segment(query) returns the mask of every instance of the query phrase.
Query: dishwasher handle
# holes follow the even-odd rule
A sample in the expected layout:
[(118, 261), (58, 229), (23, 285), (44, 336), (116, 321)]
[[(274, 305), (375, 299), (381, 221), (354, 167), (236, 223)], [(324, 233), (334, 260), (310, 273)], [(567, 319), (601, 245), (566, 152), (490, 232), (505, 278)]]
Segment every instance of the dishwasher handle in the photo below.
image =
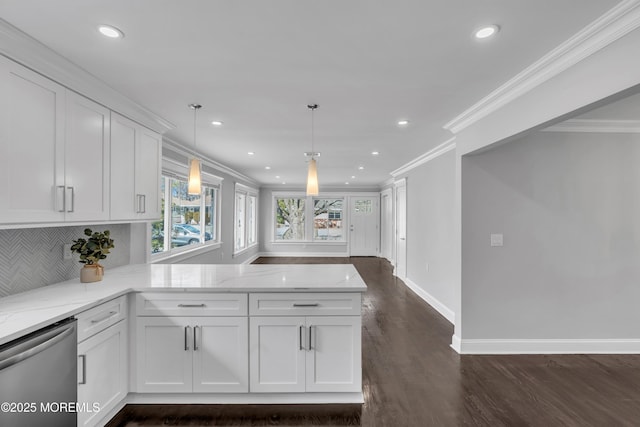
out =
[(70, 335), (74, 333), (75, 328), (71, 326), (54, 335), (43, 342), (36, 344), (29, 348), (19, 353), (0, 360), (0, 371), (23, 361), (55, 345)]

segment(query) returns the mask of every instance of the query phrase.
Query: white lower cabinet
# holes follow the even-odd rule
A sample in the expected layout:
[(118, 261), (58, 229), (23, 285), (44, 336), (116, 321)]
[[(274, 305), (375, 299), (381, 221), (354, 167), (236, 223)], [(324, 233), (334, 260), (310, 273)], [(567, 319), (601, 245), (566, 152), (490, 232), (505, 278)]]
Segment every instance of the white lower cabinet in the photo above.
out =
[(248, 324), (247, 317), (170, 317), (137, 317), (137, 392), (207, 392), (211, 393), (224, 392), (248, 392)]
[(78, 344), (78, 407), (77, 426), (94, 426), (127, 395), (128, 366), (127, 359), (127, 320), (123, 320), (91, 336)]
[(250, 392), (361, 392), (361, 318), (357, 316), (309, 316), (305, 317), (293, 316), (258, 316), (250, 318)]

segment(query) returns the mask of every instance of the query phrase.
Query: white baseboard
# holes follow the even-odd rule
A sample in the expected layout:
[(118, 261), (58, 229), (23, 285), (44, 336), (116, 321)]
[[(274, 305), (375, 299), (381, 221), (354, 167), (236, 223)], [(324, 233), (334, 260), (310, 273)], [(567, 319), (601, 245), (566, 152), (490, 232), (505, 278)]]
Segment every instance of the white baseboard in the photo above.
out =
[(454, 334), (452, 337), (452, 342), (450, 346), (450, 347), (458, 353), (461, 353), (461, 340), (458, 336)]
[(332, 404), (347, 404), (352, 403), (359, 404), (364, 403), (363, 392), (343, 392), (341, 393), (129, 393), (126, 399), (126, 404)]
[(640, 339), (461, 339), (455, 336), (452, 340), (452, 348), (461, 354), (640, 354)]
[(241, 263), (243, 264), (250, 264), (261, 256), (260, 253), (257, 253), (255, 254), (246, 260)]
[(257, 255), (265, 257), (349, 257), (349, 254), (345, 252), (262, 252)]
[(455, 312), (450, 309), (436, 298), (427, 292), (410, 279), (408, 278), (400, 278), (406, 285), (425, 301), (430, 305), (450, 322), (450, 323), (455, 324)]

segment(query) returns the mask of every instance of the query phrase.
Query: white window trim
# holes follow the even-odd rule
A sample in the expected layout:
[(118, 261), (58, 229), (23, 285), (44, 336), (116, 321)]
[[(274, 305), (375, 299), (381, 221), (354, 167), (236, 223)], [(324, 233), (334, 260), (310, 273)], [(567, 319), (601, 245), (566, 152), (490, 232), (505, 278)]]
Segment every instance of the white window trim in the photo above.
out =
[[(233, 242), (233, 256), (239, 256), (258, 245), (258, 240), (257, 236), (259, 235), (258, 224), (258, 210), (259, 196), (258, 198), (259, 191), (256, 189), (239, 183), (235, 183), (234, 200)], [(242, 236), (244, 244), (244, 247), (240, 249), (236, 248), (237, 236), (236, 237), (237, 209), (237, 195), (242, 193), (245, 197), (244, 216), (244, 236)], [(256, 226), (256, 241), (251, 244), (248, 243), (248, 217), (249, 213), (248, 204), (249, 196), (255, 197), (256, 203), (255, 211), (256, 215), (254, 219)]]
[[(356, 193), (320, 193), (316, 196), (307, 196), (305, 192), (287, 191), (272, 191), (271, 216), (271, 244), (279, 245), (296, 244), (323, 245), (335, 245), (339, 246), (348, 244), (348, 237), (345, 233), (343, 240), (313, 240), (313, 220), (309, 221), (306, 218), (313, 218), (313, 199), (343, 199), (343, 230), (348, 230), (349, 225), (348, 210), (349, 196), (356, 195)], [(305, 199), (305, 239), (301, 240), (281, 240), (276, 239), (276, 231), (275, 227), (276, 221), (276, 200), (280, 198), (296, 198)], [(369, 195), (372, 193), (365, 193)]]
[[(168, 259), (175, 260), (185, 259), (200, 253), (220, 248), (222, 246), (221, 235), (221, 199), (223, 178), (206, 172), (202, 172), (201, 176), (203, 187), (216, 188), (215, 213), (215, 239), (194, 245), (188, 245), (172, 249), (170, 243), (171, 239), (170, 234), (165, 233), (165, 239), (164, 246), (169, 249), (156, 253), (151, 253), (150, 263), (168, 260)], [(187, 181), (188, 168), (186, 164), (169, 158), (162, 158), (162, 179), (166, 178)], [(165, 185), (165, 230), (170, 230), (171, 227), (167, 228), (167, 194), (170, 199), (170, 186)], [(203, 211), (204, 202), (205, 198), (201, 196), (201, 211)], [(148, 252), (151, 252), (151, 242), (149, 241), (149, 245)]]

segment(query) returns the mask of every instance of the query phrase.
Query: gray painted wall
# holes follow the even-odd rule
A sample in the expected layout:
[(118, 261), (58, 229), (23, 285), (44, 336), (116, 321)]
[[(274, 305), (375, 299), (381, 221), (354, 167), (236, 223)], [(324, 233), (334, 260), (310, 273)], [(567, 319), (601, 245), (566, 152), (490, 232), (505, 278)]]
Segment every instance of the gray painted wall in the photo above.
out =
[(70, 244), (77, 238), (84, 237), (83, 230), (88, 227), (95, 231), (110, 230), (115, 246), (105, 260), (100, 263), (105, 266), (105, 274), (109, 274), (109, 268), (129, 264), (130, 254), (130, 226), (126, 224), (103, 224), (97, 225), (0, 230), (0, 297), (11, 295), (79, 277), (82, 264), (78, 263), (78, 256), (74, 255), (72, 260), (63, 260), (63, 244)]
[(455, 289), (456, 284), (455, 257), (454, 212), (455, 190), (455, 150), (451, 150), (410, 171), (406, 176), (407, 180), (407, 278), (421, 289), (450, 310), (455, 312)]
[[(586, 134), (540, 132), (480, 154), (462, 157), (462, 339), (591, 339), (638, 338), (640, 290), (640, 221), (640, 134)], [(490, 247), (490, 233), (504, 233), (504, 247)]]

